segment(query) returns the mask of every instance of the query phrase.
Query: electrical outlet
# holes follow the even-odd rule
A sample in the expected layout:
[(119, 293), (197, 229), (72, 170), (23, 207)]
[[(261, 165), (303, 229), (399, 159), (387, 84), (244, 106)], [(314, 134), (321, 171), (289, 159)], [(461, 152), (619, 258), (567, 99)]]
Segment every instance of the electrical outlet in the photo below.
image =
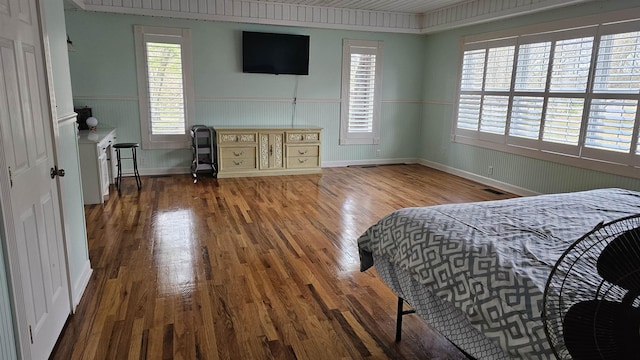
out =
[(493, 166), (488, 166), (487, 173), (489, 175), (493, 175)]
[(381, 155), (381, 150), (376, 150), (376, 157), (378, 157), (378, 159)]

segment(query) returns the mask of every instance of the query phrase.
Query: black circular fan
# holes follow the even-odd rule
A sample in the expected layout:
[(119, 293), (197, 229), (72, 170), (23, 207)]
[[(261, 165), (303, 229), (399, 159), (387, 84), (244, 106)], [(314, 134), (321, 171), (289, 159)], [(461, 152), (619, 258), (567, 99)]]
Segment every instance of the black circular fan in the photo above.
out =
[(640, 359), (640, 215), (635, 215), (599, 225), (570, 246), (557, 261), (548, 279), (544, 294), (542, 315), (546, 334), (556, 356), (560, 359)]

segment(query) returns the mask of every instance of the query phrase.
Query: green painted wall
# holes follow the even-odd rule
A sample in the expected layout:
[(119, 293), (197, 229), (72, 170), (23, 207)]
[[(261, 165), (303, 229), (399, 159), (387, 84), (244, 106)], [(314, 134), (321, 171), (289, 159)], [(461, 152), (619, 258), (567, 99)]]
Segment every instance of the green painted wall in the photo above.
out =
[[(77, 50), (69, 55), (75, 106), (91, 106), (103, 126), (117, 127), (120, 141), (140, 141), (140, 134), (134, 49), (132, 26), (136, 24), (192, 28), (194, 43), (194, 65), (196, 100), (196, 123), (210, 125), (280, 126), (297, 125), (313, 125), (324, 127), (322, 158), (325, 164), (352, 163), (381, 160), (418, 158), (486, 177), (487, 166), (495, 167), (491, 179), (538, 192), (553, 192), (612, 186), (640, 189), (638, 180), (451, 142), (450, 138), (456, 92), (460, 39), (465, 36), (638, 6), (634, 0), (599, 1), (525, 17), (521, 17), (424, 36), (278, 27), (274, 26), (213, 22), (66, 11), (67, 28)], [(343, 38), (384, 40), (385, 46), (381, 145), (338, 146), (339, 127), (341, 43)], [(297, 77), (289, 76), (243, 74), (240, 69), (242, 30), (285, 32), (311, 35), (310, 75), (298, 78), (298, 102), (294, 118), (292, 102)], [(162, 171), (187, 168), (191, 155), (188, 150), (141, 151), (141, 169), (149, 171)], [(379, 160), (376, 156), (376, 149), (382, 152)]]
[[(419, 129), (422, 109), (420, 101), (422, 90), (421, 72), (423, 64), (422, 36), (411, 35), (278, 27), (274, 26), (211, 22), (72, 11), (66, 11), (67, 29), (76, 50), (69, 55), (75, 106), (90, 106), (102, 126), (117, 127), (118, 141), (140, 141), (140, 131), (134, 47), (133, 28), (134, 24), (192, 28), (196, 107), (196, 123), (208, 125), (282, 126), (299, 125), (321, 126), (324, 130), (323, 136), (322, 159), (324, 163), (369, 160), (376, 159), (376, 150), (381, 150), (380, 159), (414, 158), (418, 152)], [(338, 145), (340, 108), (342, 45), (342, 38), (384, 40), (381, 145)], [(310, 76), (247, 74), (241, 72), (241, 30), (293, 33), (310, 35)], [(192, 160), (190, 150), (142, 150), (139, 154), (139, 164), (142, 171), (186, 169)], [(298, 80), (297, 104), (294, 117), (291, 103)]]
[[(467, 27), (426, 36), (424, 40), (425, 61), (423, 71), (424, 83), (421, 146), (418, 157), (426, 160), (509, 184), (541, 193), (549, 193), (580, 190), (601, 187), (621, 187), (640, 190), (640, 180), (560, 164), (452, 142), (450, 140), (456, 100), (458, 65), (461, 41), (464, 36), (491, 32), (506, 29), (617, 10), (639, 6), (636, 0), (621, 0), (619, 1), (599, 1), (583, 5), (578, 5), (525, 17), (520, 17), (482, 25)], [(490, 176), (486, 175), (488, 166), (493, 166), (495, 172)]]

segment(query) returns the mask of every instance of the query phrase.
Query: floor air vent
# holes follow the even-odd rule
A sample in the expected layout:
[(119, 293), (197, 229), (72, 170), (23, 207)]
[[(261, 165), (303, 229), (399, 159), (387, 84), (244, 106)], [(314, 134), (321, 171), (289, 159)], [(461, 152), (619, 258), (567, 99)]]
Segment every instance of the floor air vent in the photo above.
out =
[(487, 188), (483, 189), (484, 191), (497, 195), (504, 195), (504, 193), (493, 189)]

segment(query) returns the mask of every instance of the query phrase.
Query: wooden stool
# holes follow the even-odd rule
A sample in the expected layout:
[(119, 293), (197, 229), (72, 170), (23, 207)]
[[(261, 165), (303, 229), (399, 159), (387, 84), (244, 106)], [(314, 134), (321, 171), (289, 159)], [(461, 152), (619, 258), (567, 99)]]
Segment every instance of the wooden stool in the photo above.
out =
[[(133, 163), (134, 175), (137, 185), (139, 191), (141, 188), (141, 181), (137, 165), (137, 158), (136, 151), (139, 146), (139, 143), (117, 143), (113, 145), (116, 152), (117, 158), (117, 172), (116, 183), (119, 194), (121, 190), (122, 175), (121, 160), (124, 159), (131, 159)], [(131, 149), (132, 156), (129, 158), (121, 158), (121, 149)]]

